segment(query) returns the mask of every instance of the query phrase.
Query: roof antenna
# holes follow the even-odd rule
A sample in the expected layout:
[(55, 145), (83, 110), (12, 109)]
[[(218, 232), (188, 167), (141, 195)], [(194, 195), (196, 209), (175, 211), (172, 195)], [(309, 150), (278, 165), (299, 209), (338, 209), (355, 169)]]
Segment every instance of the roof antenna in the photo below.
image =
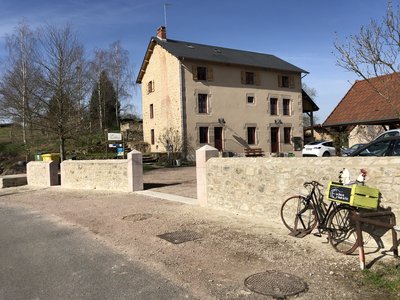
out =
[(165, 25), (164, 23), (165, 28), (169, 28), (167, 26), (167, 7), (172, 5), (170, 4), (165, 2), (164, 5), (164, 17)]

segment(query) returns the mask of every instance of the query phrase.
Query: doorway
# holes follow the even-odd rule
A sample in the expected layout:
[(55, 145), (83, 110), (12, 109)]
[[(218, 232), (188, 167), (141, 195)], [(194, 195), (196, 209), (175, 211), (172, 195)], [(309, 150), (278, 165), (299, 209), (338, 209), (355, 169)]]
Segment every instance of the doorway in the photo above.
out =
[(271, 153), (278, 153), (279, 151), (279, 127), (271, 127)]
[(220, 151), (224, 150), (223, 149), (223, 141), (222, 136), (223, 128), (221, 127), (214, 127), (214, 147)]

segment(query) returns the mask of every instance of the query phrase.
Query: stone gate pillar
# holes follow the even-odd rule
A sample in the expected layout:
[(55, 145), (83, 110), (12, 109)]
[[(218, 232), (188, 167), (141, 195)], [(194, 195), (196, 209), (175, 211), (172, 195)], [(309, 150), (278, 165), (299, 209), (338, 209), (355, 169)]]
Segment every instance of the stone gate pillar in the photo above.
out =
[(216, 148), (206, 145), (196, 151), (196, 167), (197, 189), (197, 199), (200, 206), (207, 206), (207, 183), (206, 178), (207, 176), (206, 163), (210, 158), (219, 156), (219, 152)]
[(133, 150), (127, 154), (127, 159), (128, 167), (127, 171), (128, 179), (128, 191), (131, 192), (143, 190), (143, 168), (142, 153), (136, 150)]

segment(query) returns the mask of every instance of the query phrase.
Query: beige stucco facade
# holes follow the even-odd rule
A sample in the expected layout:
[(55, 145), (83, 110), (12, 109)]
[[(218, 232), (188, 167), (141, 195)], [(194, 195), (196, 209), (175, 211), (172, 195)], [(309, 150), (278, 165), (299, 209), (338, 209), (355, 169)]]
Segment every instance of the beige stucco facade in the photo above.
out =
[[(194, 60), (180, 60), (155, 43), (150, 46), (146, 56), (148, 60), (146, 69), (141, 81), (142, 85), (142, 101), (144, 140), (150, 144), (152, 152), (162, 152), (166, 150), (159, 140), (161, 135), (166, 128), (174, 128), (187, 138), (191, 152), (207, 144), (225, 151), (243, 153), (245, 147), (262, 148), (267, 155), (272, 152), (294, 152), (293, 137), (303, 138), (303, 118), (301, 84), (301, 74), (280, 72), (272, 70)], [(198, 66), (206, 68), (212, 75), (205, 80), (197, 80), (193, 74)], [(199, 112), (199, 94), (207, 95), (207, 104), (206, 112)], [(243, 84), (243, 72), (254, 73), (256, 78), (253, 84)], [(279, 87), (278, 78), (281, 74), (291, 78), (290, 87)], [(277, 98), (277, 111), (275, 115), (271, 115), (270, 98)], [(249, 140), (248, 133), (255, 129), (254, 143), (248, 144)], [(203, 131), (203, 142), (201, 142), (200, 127)], [(208, 128), (205, 143), (204, 128)], [(248, 97), (252, 97), (252, 101), (248, 101)], [(274, 139), (277, 143), (272, 145)]]

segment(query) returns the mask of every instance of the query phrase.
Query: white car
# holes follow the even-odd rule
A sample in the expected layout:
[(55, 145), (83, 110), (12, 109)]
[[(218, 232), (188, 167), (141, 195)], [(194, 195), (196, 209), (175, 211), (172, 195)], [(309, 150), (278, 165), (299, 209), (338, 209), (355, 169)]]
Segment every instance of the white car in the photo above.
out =
[(395, 136), (399, 136), (400, 134), (400, 129), (391, 129), (393, 130), (389, 130), (382, 133), (376, 137), (375, 138), (373, 141), (384, 138), (389, 137)]
[(303, 157), (319, 157), (323, 156), (326, 157), (331, 156), (335, 156), (336, 154), (336, 150), (334, 146), (332, 141), (316, 141), (308, 144), (303, 147), (302, 154)]

